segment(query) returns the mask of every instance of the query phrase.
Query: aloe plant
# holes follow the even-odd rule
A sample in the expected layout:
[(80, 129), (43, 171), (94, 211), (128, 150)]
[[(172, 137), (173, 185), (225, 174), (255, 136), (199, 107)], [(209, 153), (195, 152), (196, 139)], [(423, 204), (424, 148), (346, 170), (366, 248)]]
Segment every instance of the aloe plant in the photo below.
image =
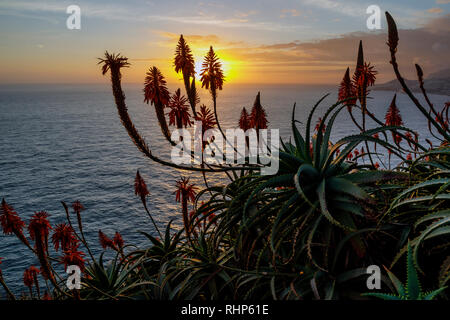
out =
[(438, 295), (446, 289), (446, 287), (442, 287), (433, 291), (427, 292), (423, 292), (419, 281), (418, 274), (416, 267), (413, 261), (413, 256), (412, 249), (410, 243), (408, 243), (407, 252), (406, 268), (407, 274), (406, 285), (402, 284), (402, 282), (391, 272), (387, 268), (386, 270), (396, 290), (396, 294), (384, 293), (366, 293), (362, 296), (370, 296), (386, 300), (432, 300)]

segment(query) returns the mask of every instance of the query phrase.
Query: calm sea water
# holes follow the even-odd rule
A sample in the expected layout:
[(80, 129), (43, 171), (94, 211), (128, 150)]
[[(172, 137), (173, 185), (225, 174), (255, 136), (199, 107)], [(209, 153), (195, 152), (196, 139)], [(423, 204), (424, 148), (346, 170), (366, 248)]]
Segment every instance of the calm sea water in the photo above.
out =
[[(151, 224), (139, 200), (134, 194), (133, 184), (136, 170), (140, 170), (150, 190), (149, 208), (162, 230), (171, 218), (179, 225), (181, 221), (180, 206), (175, 202), (174, 187), (177, 178), (188, 173), (164, 167), (145, 158), (135, 147), (120, 123), (109, 85), (94, 85), (0, 86), (0, 196), (16, 209), (23, 219), (28, 221), (34, 211), (45, 210), (49, 213), (52, 224), (64, 222), (65, 216), (61, 201), (69, 203), (79, 199), (87, 209), (83, 213), (84, 228), (89, 241), (97, 254), (100, 249), (97, 236), (99, 228), (111, 237), (117, 231), (121, 232), (126, 243), (144, 246), (148, 241), (136, 231), (140, 230), (155, 234)], [(223, 128), (236, 127), (242, 106), (251, 107), (257, 92), (261, 91), (262, 104), (266, 107), (271, 128), (279, 128), (282, 137), (290, 136), (290, 117), (293, 104), (297, 102), (296, 118), (303, 123), (314, 102), (326, 93), (332, 93), (319, 109), (318, 116), (336, 100), (337, 87), (299, 86), (258, 86), (250, 85), (238, 86), (228, 85), (218, 96), (218, 114)], [(157, 124), (154, 109), (143, 103), (142, 89), (140, 85), (124, 85), (130, 113), (138, 129), (146, 138), (154, 153), (169, 160), (170, 149)], [(4, 258), (2, 269), (6, 279), (15, 291), (22, 291), (22, 275), (25, 268), (38, 263), (13, 236), (0, 235), (0, 257)], [(426, 122), (404, 94), (398, 96), (398, 104), (406, 125), (420, 132), (422, 138), (429, 137)], [(393, 96), (392, 92), (373, 91), (370, 109), (382, 119)], [(337, 138), (356, 131), (344, 111), (338, 119), (333, 136)], [(446, 96), (432, 95), (431, 99), (436, 106), (442, 106), (450, 97)], [(211, 105), (207, 92), (203, 91), (201, 97), (204, 104)], [(191, 174), (193, 180), (202, 186), (201, 175)]]

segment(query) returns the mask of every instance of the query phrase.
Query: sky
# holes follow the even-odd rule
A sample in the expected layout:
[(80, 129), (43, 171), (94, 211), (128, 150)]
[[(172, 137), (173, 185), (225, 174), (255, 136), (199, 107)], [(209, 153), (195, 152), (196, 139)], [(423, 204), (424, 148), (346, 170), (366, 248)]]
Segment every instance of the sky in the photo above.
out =
[[(421, 63), (426, 75), (450, 67), (450, 0), (299, 0), (271, 1), (267, 0), (181, 1), (104, 1), (100, 0), (92, 1), (38, 1), (0, 0), (0, 84), (33, 83), (99, 83), (108, 81), (101, 74), (96, 58), (102, 56), (105, 50), (119, 52), (129, 58), (132, 67), (124, 71), (123, 82), (142, 83), (147, 69), (154, 65), (161, 69), (170, 84), (180, 79), (173, 69), (173, 56), (178, 36), (182, 33), (193, 50), (196, 61), (196, 71), (200, 71), (201, 61), (211, 44), (223, 63), (226, 80), (230, 83), (255, 83), (336, 84), (341, 80), (347, 67), (354, 68), (359, 40), (363, 40), (366, 61), (372, 63), (379, 72), (378, 82), (394, 79), (385, 42), (387, 29), (383, 11), (389, 11), (396, 21), (400, 30), (400, 43), (398, 56), (403, 73), (410, 79), (414, 76), (414, 63)], [(66, 26), (67, 15), (66, 8), (70, 5), (78, 5), (81, 10), (81, 30), (69, 30)], [(378, 5), (381, 10), (381, 30), (368, 30), (366, 22), (369, 16), (365, 11), (369, 5)]]

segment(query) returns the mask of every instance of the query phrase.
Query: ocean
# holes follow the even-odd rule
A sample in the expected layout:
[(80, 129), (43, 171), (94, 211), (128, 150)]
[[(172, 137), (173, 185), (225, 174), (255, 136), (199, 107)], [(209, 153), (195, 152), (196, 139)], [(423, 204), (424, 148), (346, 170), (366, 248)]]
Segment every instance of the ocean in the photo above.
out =
[[(35, 211), (46, 210), (49, 214), (52, 225), (65, 222), (65, 214), (61, 202), (71, 203), (79, 199), (86, 209), (82, 213), (84, 229), (88, 240), (97, 255), (102, 250), (98, 242), (98, 229), (112, 237), (117, 230), (121, 233), (126, 243), (142, 247), (150, 243), (138, 230), (157, 235), (138, 197), (134, 195), (134, 178), (138, 168), (150, 191), (148, 202), (149, 209), (161, 229), (173, 218), (175, 227), (181, 224), (181, 207), (175, 200), (175, 182), (181, 176), (191, 176), (191, 180), (200, 186), (204, 186), (201, 174), (178, 171), (155, 163), (144, 157), (133, 144), (119, 120), (109, 84), (88, 85), (0, 85), (0, 198), (5, 198), (26, 222)], [(270, 128), (279, 128), (281, 136), (287, 140), (291, 133), (290, 121), (293, 104), (297, 102), (296, 119), (305, 124), (307, 116), (314, 103), (326, 93), (331, 93), (318, 110), (315, 119), (337, 100), (337, 86), (267, 85), (225, 85), (224, 90), (219, 92), (218, 103), (218, 114), (223, 129), (236, 127), (243, 106), (250, 110), (257, 92), (261, 91), (261, 101), (267, 112)], [(153, 106), (143, 103), (142, 85), (129, 84), (124, 87), (130, 114), (137, 128), (145, 137), (154, 154), (170, 161), (170, 148), (157, 123)], [(2, 270), (7, 282), (15, 292), (25, 291), (22, 281), (23, 269), (39, 263), (15, 237), (0, 234), (0, 255), (3, 259)], [(399, 93), (397, 101), (405, 125), (419, 132), (421, 141), (430, 137), (425, 120), (405, 94)], [(372, 91), (368, 102), (370, 110), (383, 120), (394, 93), (385, 91)], [(332, 135), (334, 140), (356, 131), (345, 109), (338, 118)], [(431, 95), (432, 101), (438, 109), (450, 100), (449, 96)], [(201, 103), (212, 106), (207, 90), (201, 90)], [(216, 177), (215, 182), (225, 181)], [(172, 91), (177, 87), (169, 86)]]

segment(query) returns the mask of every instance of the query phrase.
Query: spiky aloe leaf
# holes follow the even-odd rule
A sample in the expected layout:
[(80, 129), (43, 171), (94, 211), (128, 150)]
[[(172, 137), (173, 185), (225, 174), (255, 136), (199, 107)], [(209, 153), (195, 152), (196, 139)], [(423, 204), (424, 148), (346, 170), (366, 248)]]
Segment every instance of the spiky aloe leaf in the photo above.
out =
[(421, 294), (421, 286), (419, 281), (418, 276), (413, 260), (412, 249), (410, 243), (408, 243), (407, 254), (407, 277), (406, 288), (405, 288), (408, 299), (415, 300), (419, 298)]
[(316, 192), (319, 200), (321, 213), (328, 221), (337, 226), (345, 230), (354, 231), (354, 229), (349, 226), (345, 225), (344, 225), (334, 218), (329, 211), (328, 208), (326, 197), (326, 185), (327, 180), (325, 178), (320, 184), (317, 189)]
[(413, 204), (422, 202), (426, 201), (430, 201), (435, 199), (438, 200), (450, 200), (450, 194), (439, 194), (441, 195), (433, 196), (435, 195), (417, 197), (410, 199), (405, 200), (398, 203), (389, 209), (389, 211), (391, 211), (399, 207), (409, 204)]
[(299, 167), (299, 168), (297, 172), (294, 176), (294, 184), (296, 188), (297, 191), (308, 204), (312, 207), (314, 206), (312, 203), (305, 194), (303, 188), (304, 183), (303, 185), (301, 178), (302, 174), (309, 175), (310, 178), (314, 179), (319, 177), (319, 173), (317, 171), (312, 165), (308, 164), (304, 164)]
[(357, 184), (369, 184), (386, 180), (403, 179), (409, 178), (407, 173), (387, 171), (376, 170), (374, 171), (362, 171), (341, 176), (347, 180)]
[(404, 296), (406, 295), (406, 291), (404, 286), (398, 278), (388, 269), (384, 266), (383, 266), (387, 273), (389, 278), (397, 291), (397, 294), (400, 296)]
[(296, 148), (299, 149), (301, 155), (303, 160), (305, 160), (310, 159), (308, 149), (309, 151), (309, 146), (307, 146), (295, 123), (295, 116), (296, 102), (293, 107), (291, 123), (293, 135), (294, 135), (294, 140)]
[(393, 294), (379, 293), (365, 293), (361, 295), (364, 296), (370, 296), (378, 298), (385, 300), (403, 300), (402, 297), (397, 296)]
[(346, 179), (337, 177), (331, 177), (327, 179), (327, 187), (337, 193), (341, 193), (349, 195), (358, 199), (366, 199), (368, 196), (366, 192), (355, 184)]
[(442, 179), (435, 179), (422, 182), (415, 185), (414, 185), (401, 193), (392, 201), (392, 205), (391, 206), (393, 207), (403, 198), (410, 193), (416, 191), (416, 190), (432, 186), (441, 185), (449, 182), (449, 178), (446, 178)]
[[(313, 108), (309, 114), (307, 121), (306, 128), (305, 136), (305, 140), (309, 145), (311, 134), (311, 127), (312, 117), (315, 111), (320, 104), (329, 94), (326, 94), (315, 104)], [(309, 151), (309, 147), (308, 145), (308, 149)]]
[(443, 287), (429, 293), (425, 293), (423, 297), (423, 300), (430, 300), (434, 299), (437, 295), (444, 291), (447, 287)]
[(448, 256), (441, 265), (439, 275), (439, 284), (440, 286), (444, 286), (450, 279), (450, 256)]

